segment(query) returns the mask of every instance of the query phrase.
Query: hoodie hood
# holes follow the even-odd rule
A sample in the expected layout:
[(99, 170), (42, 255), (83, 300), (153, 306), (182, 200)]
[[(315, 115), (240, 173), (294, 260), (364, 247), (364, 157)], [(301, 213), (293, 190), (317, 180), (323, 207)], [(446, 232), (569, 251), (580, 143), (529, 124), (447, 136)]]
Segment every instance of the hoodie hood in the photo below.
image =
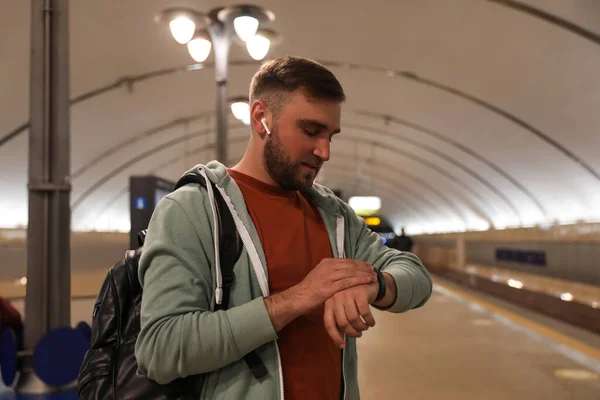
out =
[[(309, 191), (310, 196), (317, 205), (325, 210), (334, 214), (337, 216), (342, 214), (342, 208), (340, 204), (340, 201), (331, 190), (324, 186), (313, 182), (313, 185)], [(232, 178), (227, 172), (227, 167), (218, 161), (214, 160), (205, 165), (201, 164), (198, 164), (186, 172), (186, 174), (192, 172), (199, 172), (203, 170), (211, 181), (221, 187), (226, 187), (229, 182)]]

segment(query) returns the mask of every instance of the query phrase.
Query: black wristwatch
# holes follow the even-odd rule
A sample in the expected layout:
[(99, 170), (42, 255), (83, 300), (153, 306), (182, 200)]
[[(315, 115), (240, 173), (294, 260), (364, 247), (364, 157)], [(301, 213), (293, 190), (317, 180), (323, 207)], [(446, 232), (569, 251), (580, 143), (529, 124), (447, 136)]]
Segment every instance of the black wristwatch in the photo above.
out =
[(374, 269), (377, 275), (379, 287), (379, 290), (376, 298), (374, 302), (375, 303), (379, 301), (385, 297), (386, 291), (386, 283), (385, 278), (383, 274), (379, 269), (376, 268)]

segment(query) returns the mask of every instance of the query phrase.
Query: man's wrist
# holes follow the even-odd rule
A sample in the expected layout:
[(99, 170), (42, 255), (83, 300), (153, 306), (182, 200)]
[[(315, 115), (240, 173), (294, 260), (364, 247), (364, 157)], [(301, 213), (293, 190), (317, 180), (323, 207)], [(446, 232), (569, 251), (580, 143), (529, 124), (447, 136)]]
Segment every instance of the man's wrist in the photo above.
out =
[(375, 273), (376, 271), (378, 281), (377, 282), (378, 286), (378, 290), (377, 295), (374, 301), (374, 303), (376, 303), (380, 301), (385, 297), (386, 293), (386, 280), (383, 274), (379, 269), (375, 268)]
[(397, 296), (397, 289), (396, 282), (393, 276), (388, 273), (382, 273), (385, 279), (385, 295), (379, 300), (372, 302), (373, 305), (382, 309), (386, 309), (392, 306), (396, 302)]

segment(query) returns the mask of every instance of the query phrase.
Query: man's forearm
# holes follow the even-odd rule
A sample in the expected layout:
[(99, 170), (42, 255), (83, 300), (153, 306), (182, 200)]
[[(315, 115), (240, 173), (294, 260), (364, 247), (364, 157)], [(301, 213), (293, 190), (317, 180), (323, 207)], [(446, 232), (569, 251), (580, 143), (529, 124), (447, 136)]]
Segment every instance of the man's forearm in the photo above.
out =
[(269, 296), (264, 299), (266, 307), (274, 328), (276, 332), (278, 332), (295, 319), (300, 316), (308, 312), (308, 307), (302, 299), (294, 293), (294, 287), (274, 295)]
[(385, 279), (386, 285), (386, 291), (385, 295), (382, 299), (375, 303), (372, 303), (376, 306), (382, 308), (387, 308), (393, 305), (396, 300), (397, 296), (397, 288), (396, 283), (394, 279), (390, 274), (383, 272), (383, 275)]

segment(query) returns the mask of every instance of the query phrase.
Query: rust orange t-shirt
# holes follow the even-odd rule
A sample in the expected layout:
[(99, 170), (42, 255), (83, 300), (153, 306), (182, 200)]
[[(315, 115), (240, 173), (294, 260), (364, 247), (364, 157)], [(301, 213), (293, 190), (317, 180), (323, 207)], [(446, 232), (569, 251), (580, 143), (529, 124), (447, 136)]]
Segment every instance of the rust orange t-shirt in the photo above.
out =
[[(332, 254), (328, 236), (321, 215), (309, 196), (296, 191), (285, 191), (233, 170), (228, 171), (242, 191), (251, 217), (256, 227), (264, 249), (267, 263), (270, 293), (275, 294), (285, 290), (301, 282), (312, 269), (324, 258), (331, 258)], [(278, 342), (281, 358), (284, 380), (285, 400), (336, 400), (340, 398), (342, 378), (341, 363), (342, 351), (337, 348), (324, 327), (323, 314), (324, 307), (320, 308), (308, 315), (301, 316), (290, 323), (279, 332)]]

